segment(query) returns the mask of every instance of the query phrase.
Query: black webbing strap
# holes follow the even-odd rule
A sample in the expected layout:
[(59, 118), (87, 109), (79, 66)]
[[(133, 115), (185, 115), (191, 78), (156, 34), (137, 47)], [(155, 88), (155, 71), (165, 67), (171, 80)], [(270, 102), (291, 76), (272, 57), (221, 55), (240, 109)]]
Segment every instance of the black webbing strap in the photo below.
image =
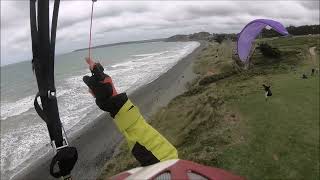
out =
[[(50, 84), (54, 86), (53, 79), (54, 74), (53, 73), (54, 61), (51, 49), (51, 46), (49, 38), (49, 0), (38, 0), (38, 27), (37, 34), (33, 33), (32, 41), (36, 41), (35, 46), (39, 48), (32, 51), (40, 52), (34, 55), (33, 64), (38, 84), (39, 91), (38, 95), (41, 99), (42, 107), (43, 108), (39, 109), (40, 105), (36, 106), (38, 112), (43, 111), (41, 116), (47, 124), (48, 129), (51, 140), (55, 142), (57, 147), (62, 146), (63, 144), (62, 128), (61, 123), (59, 116), (57, 102), (55, 95), (55, 90), (49, 88)], [(31, 21), (35, 21), (35, 10), (33, 13), (31, 10)], [(31, 9), (35, 9), (35, 1), (33, 0)], [(36, 28), (34, 26), (30, 28), (33, 29), (32, 32), (36, 32)], [(36, 25), (36, 22), (31, 22), (32, 25)], [(35, 100), (35, 104), (38, 103), (36, 98)], [(37, 36), (37, 39), (33, 38)]]
[[(75, 147), (69, 147), (66, 139), (63, 135), (63, 128), (60, 120), (56, 96), (56, 93), (54, 81), (54, 64), (55, 44), (58, 13), (60, 0), (55, 0), (52, 22), (51, 37), (50, 40), (49, 19), (49, 0), (39, 0), (37, 10), (36, 7), (36, 0), (30, 0), (30, 20), (31, 30), (32, 46), (33, 58), (32, 62), (37, 81), (39, 91), (36, 96), (34, 103), (34, 107), (38, 114), (46, 123), (51, 141), (51, 143), (55, 151), (55, 156), (52, 160), (50, 167), (50, 174), (57, 178), (62, 176), (70, 177), (70, 173), (77, 160), (77, 152)], [(57, 163), (59, 167), (59, 171), (55, 173), (54, 167)], [(41, 100), (41, 106), (39, 105), (38, 100), (39, 96)]]
[(49, 78), (48, 85), (49, 90), (54, 91), (55, 91), (54, 76), (54, 60), (55, 50), (56, 32), (57, 26), (58, 16), (60, 1), (61, 0), (55, 0), (54, 5), (52, 21), (51, 30), (51, 37), (50, 52), (51, 50), (50, 56), (51, 54), (50, 59), (52, 59), (53, 60), (49, 62), (49, 66), (53, 68), (50, 68), (48, 73), (49, 75), (48, 80)]

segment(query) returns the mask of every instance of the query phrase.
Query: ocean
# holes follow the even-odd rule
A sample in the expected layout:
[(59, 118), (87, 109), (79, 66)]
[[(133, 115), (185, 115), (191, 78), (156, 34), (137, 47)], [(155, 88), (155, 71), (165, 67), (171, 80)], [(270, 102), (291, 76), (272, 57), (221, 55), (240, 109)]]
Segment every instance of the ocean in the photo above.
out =
[[(36, 79), (32, 71), (32, 66), (30, 61), (7, 65), (1, 68), (1, 172), (1, 179), (9, 179), (24, 168), (33, 163), (36, 159), (41, 157), (51, 151), (50, 140), (45, 123), (39, 118), (34, 109), (33, 102), (37, 89)], [(93, 58), (104, 66), (105, 70), (113, 79), (115, 86), (119, 92), (125, 92), (129, 93), (154, 80), (162, 74), (166, 72), (180, 60), (189, 54), (200, 45), (198, 42), (154, 42), (150, 43), (128, 44), (92, 49)], [(88, 124), (103, 113), (95, 104), (94, 98), (88, 93), (88, 89), (82, 81), (83, 75), (90, 75), (90, 72), (84, 59), (88, 53), (87, 49), (56, 56), (55, 69), (55, 80), (60, 116), (63, 125), (69, 137), (76, 132)]]

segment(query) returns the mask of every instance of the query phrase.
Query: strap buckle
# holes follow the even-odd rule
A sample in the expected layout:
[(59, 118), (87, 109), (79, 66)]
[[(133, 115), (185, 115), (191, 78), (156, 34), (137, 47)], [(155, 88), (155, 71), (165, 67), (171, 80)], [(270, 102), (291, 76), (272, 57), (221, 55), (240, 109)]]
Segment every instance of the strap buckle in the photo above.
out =
[(53, 149), (55, 154), (60, 150), (64, 148), (69, 146), (67, 139), (64, 137), (63, 138), (63, 145), (59, 147), (57, 147), (54, 140), (52, 142), (51, 140), (51, 145)]
[(62, 132), (63, 138), (62, 146), (57, 147), (55, 141), (56, 140), (52, 140), (51, 142), (51, 145), (53, 149), (55, 154), (60, 150), (69, 146), (69, 144), (67, 138), (66, 133), (63, 126), (62, 125), (63, 134)]
[(56, 91), (54, 90), (48, 90), (47, 95), (49, 99), (57, 98), (56, 97)]

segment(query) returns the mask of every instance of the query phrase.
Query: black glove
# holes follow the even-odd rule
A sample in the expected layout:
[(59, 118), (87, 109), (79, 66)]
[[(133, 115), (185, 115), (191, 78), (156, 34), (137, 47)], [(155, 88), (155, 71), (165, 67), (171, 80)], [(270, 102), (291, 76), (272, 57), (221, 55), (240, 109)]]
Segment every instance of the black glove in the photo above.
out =
[(100, 63), (95, 63), (91, 70), (92, 74), (92, 76), (85, 76), (84, 75), (83, 80), (89, 88), (91, 92), (94, 96), (96, 99), (96, 103), (100, 109), (109, 112), (112, 117), (114, 117), (128, 99), (126, 94), (125, 93), (117, 94), (117, 93), (113, 84), (111, 77), (104, 73), (104, 69), (101, 65)]
[[(78, 154), (76, 148), (74, 147), (65, 147), (57, 152), (57, 153), (52, 160), (50, 166), (50, 173), (53, 177), (57, 178), (65, 176), (70, 175), (71, 171), (73, 168), (78, 158)], [(54, 172), (54, 167), (58, 162), (59, 170), (58, 172)]]

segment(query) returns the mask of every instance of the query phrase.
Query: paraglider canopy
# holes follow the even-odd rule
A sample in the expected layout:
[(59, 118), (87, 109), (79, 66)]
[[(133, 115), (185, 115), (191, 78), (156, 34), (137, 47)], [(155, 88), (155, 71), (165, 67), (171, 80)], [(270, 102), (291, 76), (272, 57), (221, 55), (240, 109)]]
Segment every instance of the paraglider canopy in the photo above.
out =
[(248, 57), (250, 53), (252, 47), (252, 43), (253, 41), (260, 33), (266, 26), (269, 26), (276, 31), (282, 35), (287, 35), (289, 34), (285, 27), (280, 23), (276, 21), (267, 19), (256, 19), (247, 24), (238, 35), (237, 48), (238, 55), (241, 61), (245, 63), (248, 61)]

